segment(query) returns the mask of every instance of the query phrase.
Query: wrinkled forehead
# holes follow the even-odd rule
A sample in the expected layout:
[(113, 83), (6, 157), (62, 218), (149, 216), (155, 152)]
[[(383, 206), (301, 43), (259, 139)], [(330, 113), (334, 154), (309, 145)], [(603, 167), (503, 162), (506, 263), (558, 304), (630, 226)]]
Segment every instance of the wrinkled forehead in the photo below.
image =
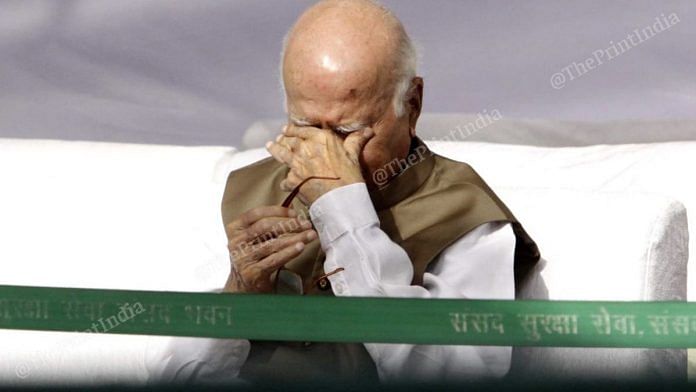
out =
[(339, 80), (324, 80), (320, 78), (305, 79), (294, 86), (286, 88), (288, 114), (292, 117), (313, 123), (323, 123), (347, 125), (351, 123), (369, 123), (380, 117), (390, 102), (391, 92), (387, 86), (380, 85), (379, 81), (355, 79), (351, 81), (340, 80), (342, 78), (335, 76), (328, 76), (324, 79), (330, 79), (334, 78)]
[(382, 64), (371, 62), (342, 55), (338, 56), (326, 53), (307, 58), (295, 58), (288, 56), (284, 64), (284, 81), (287, 98), (288, 110), (304, 117), (316, 117), (315, 113), (322, 113), (328, 117), (341, 116), (337, 112), (349, 113), (354, 116), (369, 116), (374, 112), (381, 112), (386, 101), (391, 99), (393, 86), (389, 79), (389, 73)]

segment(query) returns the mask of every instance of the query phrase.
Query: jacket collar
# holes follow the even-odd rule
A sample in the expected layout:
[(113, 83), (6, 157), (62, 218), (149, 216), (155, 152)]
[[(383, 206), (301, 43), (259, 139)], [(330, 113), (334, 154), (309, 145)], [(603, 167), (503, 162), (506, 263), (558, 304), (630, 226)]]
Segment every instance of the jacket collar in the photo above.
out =
[(411, 147), (407, 156), (403, 159), (393, 160), (373, 174), (375, 181), (378, 181), (381, 175), (387, 175), (393, 173), (399, 173), (383, 185), (371, 187), (370, 192), (370, 196), (377, 212), (389, 208), (397, 204), (412, 194), (423, 185), (431, 174), (435, 163), (435, 159), (434, 155), (420, 138), (414, 137), (411, 143)]

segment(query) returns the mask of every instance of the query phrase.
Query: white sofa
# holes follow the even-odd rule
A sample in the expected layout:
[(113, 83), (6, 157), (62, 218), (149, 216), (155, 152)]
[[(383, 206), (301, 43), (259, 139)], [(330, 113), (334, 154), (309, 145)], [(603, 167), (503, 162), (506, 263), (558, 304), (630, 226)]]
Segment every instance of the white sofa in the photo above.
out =
[[(4, 186), (0, 198), (0, 234), (4, 240), (0, 252), (0, 284), (194, 291), (207, 291), (221, 286), (229, 270), (226, 243), (219, 213), (219, 204), (227, 173), (266, 154), (261, 150), (239, 151), (229, 147), (187, 147), (42, 140), (0, 139), (0, 180)], [(431, 142), (433, 150), (471, 163), (501, 196), (540, 245), (543, 258), (537, 279), (526, 283), (525, 296), (536, 298), (592, 300), (686, 300), (686, 272), (688, 256), (688, 230), (685, 206), (694, 205), (693, 193), (651, 194), (649, 183), (660, 179), (658, 167), (652, 174), (643, 172), (664, 158), (680, 165), (695, 155), (696, 143), (656, 144), (645, 146), (608, 146), (562, 149), (474, 143)], [(140, 384), (147, 380), (149, 362), (170, 338), (38, 332), (4, 330), (0, 332), (0, 384), (64, 383), (68, 382), (101, 383), (126, 382)], [(662, 377), (672, 379), (686, 376), (686, 350), (590, 349), (516, 349), (512, 369), (528, 375), (541, 372), (572, 377), (588, 376), (627, 379)], [(629, 179), (624, 178), (627, 171), (637, 170)]]

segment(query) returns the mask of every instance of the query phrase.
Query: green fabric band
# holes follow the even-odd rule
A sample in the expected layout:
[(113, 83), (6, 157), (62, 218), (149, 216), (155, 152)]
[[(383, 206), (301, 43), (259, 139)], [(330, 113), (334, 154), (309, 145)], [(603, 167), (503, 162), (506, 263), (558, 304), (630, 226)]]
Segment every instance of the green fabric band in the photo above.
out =
[(670, 301), (662, 302), (554, 301), (526, 300), (522, 301), (372, 298), (355, 298), (319, 296), (245, 295), (34, 287), (0, 286), (0, 328), (34, 330), (227, 338), (243, 338), (257, 340), (339, 342), (528, 346), (677, 348), (696, 347), (696, 303)]

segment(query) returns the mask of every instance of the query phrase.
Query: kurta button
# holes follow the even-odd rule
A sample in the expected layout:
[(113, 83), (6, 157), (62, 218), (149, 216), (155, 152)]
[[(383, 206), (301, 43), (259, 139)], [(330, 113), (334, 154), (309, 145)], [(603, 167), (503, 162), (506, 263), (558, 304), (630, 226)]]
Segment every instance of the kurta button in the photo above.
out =
[(325, 277), (323, 278), (321, 278), (317, 283), (318, 288), (321, 290), (325, 291), (329, 289), (330, 289), (330, 284), (329, 280)]

